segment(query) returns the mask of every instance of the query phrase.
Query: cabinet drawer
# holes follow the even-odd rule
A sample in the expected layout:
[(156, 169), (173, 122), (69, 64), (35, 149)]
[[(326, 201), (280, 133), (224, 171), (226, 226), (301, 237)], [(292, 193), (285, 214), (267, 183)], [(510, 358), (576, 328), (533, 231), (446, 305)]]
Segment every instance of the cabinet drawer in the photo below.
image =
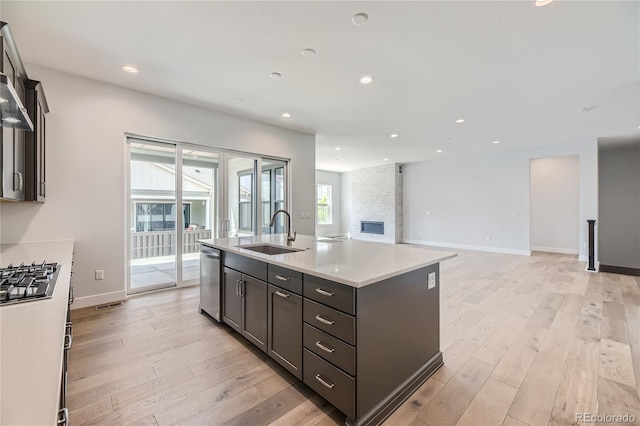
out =
[(342, 284), (305, 274), (303, 292), (304, 297), (309, 298), (349, 314), (355, 315), (355, 288)]
[(263, 281), (267, 281), (267, 264), (263, 262), (227, 252), (223, 252), (223, 265), (240, 272), (257, 278)]
[(354, 377), (356, 373), (355, 365), (356, 361), (355, 348), (328, 334), (305, 323), (303, 334), (303, 343), (306, 348), (312, 352), (335, 365)]
[(304, 355), (303, 359), (304, 365), (304, 383), (350, 418), (355, 418), (355, 379), (309, 351), (304, 348)]
[(268, 282), (302, 296), (302, 273), (278, 266), (270, 264), (268, 266)]
[(355, 345), (355, 318), (348, 315), (328, 307), (304, 298), (303, 311), (304, 322), (312, 325), (350, 344)]

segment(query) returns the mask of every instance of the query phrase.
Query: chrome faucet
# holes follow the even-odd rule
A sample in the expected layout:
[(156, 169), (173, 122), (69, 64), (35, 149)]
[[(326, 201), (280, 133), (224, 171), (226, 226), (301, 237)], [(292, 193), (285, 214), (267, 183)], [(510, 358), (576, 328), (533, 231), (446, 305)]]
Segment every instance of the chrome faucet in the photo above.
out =
[(275, 223), (275, 219), (278, 213), (285, 213), (288, 219), (287, 226), (287, 245), (291, 245), (294, 240), (295, 242), (297, 232), (294, 232), (293, 237), (291, 234), (291, 218), (289, 213), (285, 210), (282, 209), (275, 212), (272, 217), (269, 225), (270, 227), (274, 227)]

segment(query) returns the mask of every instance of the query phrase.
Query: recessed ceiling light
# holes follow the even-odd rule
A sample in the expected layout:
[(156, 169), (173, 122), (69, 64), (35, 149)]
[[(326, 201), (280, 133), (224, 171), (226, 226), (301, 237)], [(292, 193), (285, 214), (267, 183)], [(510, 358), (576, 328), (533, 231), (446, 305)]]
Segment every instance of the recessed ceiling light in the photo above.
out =
[(269, 74), (270, 78), (276, 79), (282, 77), (282, 74), (278, 72), (273, 72)]
[(499, 140), (495, 140), (491, 142), (494, 144), (498, 144), (501, 142)]
[(352, 20), (353, 24), (358, 26), (361, 25), (365, 24), (368, 20), (368, 14), (364, 13), (356, 13), (352, 18)]
[(18, 123), (22, 121), (18, 119), (13, 117), (8, 117), (6, 118), (2, 118), (2, 120), (7, 122), (8, 123)]
[(396, 133), (392, 134), (389, 136), (392, 138), (397, 138), (398, 136), (398, 134), (394, 134)]
[(282, 113), (282, 117), (285, 118), (290, 118), (291, 116), (291, 114), (286, 112), (284, 113)]
[(458, 119), (457, 118), (456, 123), (462, 123), (466, 120), (462, 119)]
[(124, 71), (125, 71), (129, 73), (136, 74), (139, 72), (137, 68), (133, 66), (129, 65), (126, 65), (122, 67)]
[(311, 57), (315, 56), (315, 50), (310, 48), (306, 48), (302, 51), (302, 55), (305, 57)]
[(370, 76), (364, 76), (360, 78), (360, 83), (365, 84), (370, 84), (373, 80), (374, 79)]
[(8, 100), (4, 98), (0, 98), (0, 104), (7, 103), (8, 101)]
[(388, 158), (384, 158), (383, 161), (388, 161)]
[(336, 147), (335, 149), (336, 151), (340, 151), (342, 149), (340, 147)]
[(536, 0), (535, 2), (535, 6), (539, 7), (548, 5), (549, 4), (553, 2), (555, 0)]
[(436, 153), (442, 153), (442, 151), (443, 150), (440, 149), (436, 150)]

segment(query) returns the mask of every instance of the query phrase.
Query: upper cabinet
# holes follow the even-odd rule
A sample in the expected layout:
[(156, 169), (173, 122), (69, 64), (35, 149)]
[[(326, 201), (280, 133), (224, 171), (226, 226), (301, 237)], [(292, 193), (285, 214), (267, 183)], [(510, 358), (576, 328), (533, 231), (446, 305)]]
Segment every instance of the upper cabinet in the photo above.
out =
[(46, 139), (46, 120), (45, 116), (49, 111), (47, 102), (41, 82), (32, 80), (27, 80), (26, 85), (26, 106), (33, 123), (34, 128), (33, 132), (25, 132), (25, 200), (30, 201), (44, 202), (46, 198), (45, 159), (46, 147), (45, 143)]
[(5, 22), (0, 22), (0, 126), (0, 201), (45, 201), (45, 114), (49, 111), (41, 83), (29, 80), (9, 27)]

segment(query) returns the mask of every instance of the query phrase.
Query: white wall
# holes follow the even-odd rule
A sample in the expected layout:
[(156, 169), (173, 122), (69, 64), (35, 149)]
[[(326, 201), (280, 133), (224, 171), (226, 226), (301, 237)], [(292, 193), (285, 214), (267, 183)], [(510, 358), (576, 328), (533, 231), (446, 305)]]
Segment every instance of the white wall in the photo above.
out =
[(458, 248), (471, 248), (501, 252), (529, 254), (529, 164), (531, 159), (556, 156), (578, 155), (580, 163), (579, 190), (579, 243), (581, 260), (586, 260), (588, 235), (586, 219), (597, 219), (597, 146), (595, 141), (542, 146), (525, 149), (462, 157), (449, 158), (406, 164), (404, 170), (404, 241)]
[(579, 224), (579, 156), (551, 157), (531, 160), (530, 167), (530, 227), (530, 242), (531, 250), (572, 254), (578, 254)]
[(342, 219), (341, 215), (342, 211), (341, 178), (341, 174), (340, 173), (316, 170), (316, 185), (320, 184), (331, 185), (331, 196), (332, 224), (320, 225), (316, 223), (316, 236), (338, 236), (342, 234)]
[[(42, 81), (51, 111), (47, 118), (47, 202), (42, 205), (29, 203), (1, 204), (1, 242), (10, 242), (70, 238), (75, 239), (75, 293), (78, 305), (108, 302), (122, 297), (125, 281), (125, 132), (281, 157), (291, 159), (292, 212), (298, 217), (300, 212), (312, 212), (315, 205), (315, 136), (308, 135), (197, 107), (40, 67), (27, 66), (30, 78)], [(302, 234), (315, 234), (314, 220), (297, 219), (297, 231)], [(94, 281), (94, 269), (105, 269), (105, 280)], [(103, 294), (107, 296), (80, 299)]]

